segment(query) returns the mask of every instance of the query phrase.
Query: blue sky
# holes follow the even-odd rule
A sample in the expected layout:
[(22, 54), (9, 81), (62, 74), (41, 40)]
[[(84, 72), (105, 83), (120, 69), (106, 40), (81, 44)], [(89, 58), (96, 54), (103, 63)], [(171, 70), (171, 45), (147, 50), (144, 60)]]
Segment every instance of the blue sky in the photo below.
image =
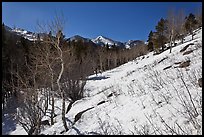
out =
[(147, 40), (148, 35), (151, 30), (155, 31), (155, 26), (161, 17), (166, 18), (167, 12), (169, 8), (179, 9), (183, 9), (187, 15), (191, 12), (195, 14), (196, 8), (202, 5), (202, 2), (2, 2), (2, 21), (7, 25), (11, 27), (18, 27), (23, 28), (30, 31), (36, 31), (37, 21), (44, 22), (49, 21), (53, 19), (56, 12), (58, 13), (63, 12), (66, 22), (65, 26), (64, 33), (66, 37), (70, 37), (74, 35), (78, 35), (89, 38), (96, 38), (99, 34), (122, 42), (130, 40)]

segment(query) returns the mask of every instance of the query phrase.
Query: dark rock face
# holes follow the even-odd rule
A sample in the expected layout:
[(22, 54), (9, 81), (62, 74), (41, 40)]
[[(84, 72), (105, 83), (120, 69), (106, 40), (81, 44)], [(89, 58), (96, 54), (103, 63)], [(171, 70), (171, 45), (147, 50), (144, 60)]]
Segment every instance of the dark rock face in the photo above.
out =
[(202, 87), (202, 78), (199, 78), (198, 83), (199, 86)]
[(112, 93), (107, 96), (108, 97), (114, 96), (113, 95), (113, 93)]
[(45, 125), (50, 125), (49, 121), (47, 120), (45, 120), (40, 122), (42, 123), (40, 124)]
[(178, 67), (180, 68), (184, 68), (189, 66), (190, 64), (190, 60), (188, 60), (186, 61), (181, 63)]

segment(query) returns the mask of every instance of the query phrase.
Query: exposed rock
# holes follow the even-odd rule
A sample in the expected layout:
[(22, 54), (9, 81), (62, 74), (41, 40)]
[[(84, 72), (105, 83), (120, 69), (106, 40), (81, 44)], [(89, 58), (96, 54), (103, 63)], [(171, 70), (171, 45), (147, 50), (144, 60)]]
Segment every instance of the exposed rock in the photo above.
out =
[(193, 52), (193, 50), (189, 50), (191, 51), (187, 51), (182, 54), (185, 55), (189, 54)]
[(202, 87), (202, 78), (199, 78), (198, 83), (199, 86)]
[(107, 96), (108, 97), (114, 96), (113, 95), (113, 93), (112, 93)]
[(186, 61), (181, 63), (178, 67), (180, 68), (184, 68), (189, 66), (190, 64), (190, 60), (188, 60)]
[(50, 125), (49, 121), (47, 120), (43, 120), (42, 122), (41, 120), (41, 125)]

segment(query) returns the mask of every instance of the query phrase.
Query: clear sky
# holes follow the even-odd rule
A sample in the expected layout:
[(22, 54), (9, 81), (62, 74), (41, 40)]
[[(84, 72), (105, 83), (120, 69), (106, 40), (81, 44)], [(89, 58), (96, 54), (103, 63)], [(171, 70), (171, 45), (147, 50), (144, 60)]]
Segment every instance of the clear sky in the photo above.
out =
[(19, 27), (31, 31), (36, 31), (37, 21), (44, 22), (52, 20), (56, 12), (58, 13), (63, 12), (66, 22), (65, 26), (64, 33), (66, 37), (70, 37), (74, 35), (78, 35), (89, 38), (96, 38), (99, 34), (110, 38), (116, 40), (123, 42), (130, 40), (147, 40), (148, 35), (151, 30), (155, 31), (155, 26), (161, 17), (166, 18), (167, 12), (169, 8), (179, 9), (183, 9), (187, 15), (191, 12), (194, 13), (199, 6), (202, 6), (202, 2), (2, 2), (2, 21), (7, 25), (11, 27)]

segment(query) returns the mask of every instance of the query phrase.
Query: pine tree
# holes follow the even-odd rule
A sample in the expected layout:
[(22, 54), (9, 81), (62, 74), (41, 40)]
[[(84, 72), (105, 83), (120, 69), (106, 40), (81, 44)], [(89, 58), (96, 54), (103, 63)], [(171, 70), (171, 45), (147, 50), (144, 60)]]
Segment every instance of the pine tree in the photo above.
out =
[(148, 50), (151, 51), (153, 51), (153, 33), (154, 32), (150, 31), (147, 42), (148, 42), (148, 46), (147, 44), (148, 47)]
[(108, 49), (109, 51), (109, 47), (108, 42), (105, 47), (107, 51)]
[(6, 41), (6, 31), (4, 23), (2, 25), (2, 43), (3, 45), (1, 46), (5, 46), (7, 42)]
[(197, 21), (194, 14), (190, 13), (188, 17), (186, 18), (185, 27), (186, 31), (192, 35), (192, 39), (193, 41), (193, 37), (194, 35), (193, 30), (196, 29), (197, 23)]
[(159, 42), (158, 33), (157, 32), (153, 32), (152, 40), (154, 52), (157, 54), (159, 53), (160, 45), (159, 47)]
[(157, 39), (158, 37), (158, 43), (159, 41), (158, 46), (161, 47), (162, 47), (162, 51), (164, 51), (165, 45), (164, 45), (167, 40), (166, 33), (167, 35), (167, 20), (166, 20), (162, 18), (161, 18), (156, 27), (155, 28), (157, 32), (158, 36)]

